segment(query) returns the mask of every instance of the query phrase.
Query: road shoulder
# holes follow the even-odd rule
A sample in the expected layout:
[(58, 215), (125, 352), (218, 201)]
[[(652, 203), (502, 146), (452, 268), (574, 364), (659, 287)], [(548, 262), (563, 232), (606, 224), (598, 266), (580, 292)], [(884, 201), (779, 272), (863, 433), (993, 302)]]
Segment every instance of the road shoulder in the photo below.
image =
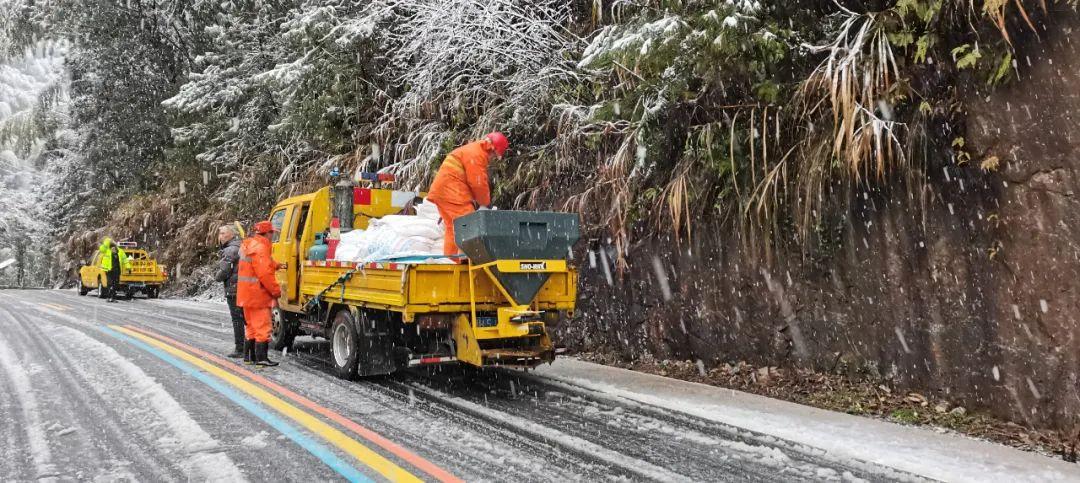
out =
[(615, 397), (682, 413), (820, 449), (832, 457), (840, 459), (855, 459), (882, 465), (929, 478), (948, 481), (985, 481), (1002, 478), (1012, 481), (1080, 481), (1080, 466), (1044, 456), (954, 434), (943, 433), (815, 408), (747, 393), (586, 362), (571, 358), (561, 358), (553, 364), (536, 368), (537, 375)]

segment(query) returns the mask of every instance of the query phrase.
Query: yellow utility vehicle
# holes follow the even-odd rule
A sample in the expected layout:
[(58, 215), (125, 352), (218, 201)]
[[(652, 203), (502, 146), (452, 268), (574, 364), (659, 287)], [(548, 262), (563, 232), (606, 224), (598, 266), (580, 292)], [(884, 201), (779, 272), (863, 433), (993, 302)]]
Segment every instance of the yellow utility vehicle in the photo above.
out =
[(347, 181), (308, 194), (282, 200), (270, 211), (270, 222), (281, 231), (273, 234), (273, 258), (284, 266), (276, 273), (283, 290), (272, 323), (272, 346), (277, 349), (289, 348), (298, 334), (322, 337), (331, 341), (331, 359), (337, 375), (343, 378), (388, 374), (404, 368), (462, 362), (477, 367), (500, 366), (531, 367), (554, 360), (555, 350), (547, 330), (571, 315), (575, 307), (577, 274), (567, 261), (570, 247), (578, 238), (578, 217), (572, 214), (507, 211), (481, 211), (459, 219), (455, 225), (458, 243), (469, 257), (457, 263), (402, 263), (396, 259), (363, 263), (306, 259), (317, 235), (325, 233), (336, 217), (343, 231), (366, 228), (370, 219), (398, 213), (421, 193), (375, 188), (360, 188)]
[[(122, 269), (118, 290), (129, 298), (140, 291), (149, 298), (157, 298), (162, 287), (168, 278), (165, 266), (157, 263), (146, 250), (138, 249), (136, 242), (117, 242), (118, 246), (123, 249), (132, 266), (130, 270)], [(79, 295), (85, 295), (93, 290), (97, 290), (98, 297), (102, 298), (106, 297), (107, 277), (100, 267), (100, 253), (96, 252), (93, 259), (79, 269), (78, 287)]]

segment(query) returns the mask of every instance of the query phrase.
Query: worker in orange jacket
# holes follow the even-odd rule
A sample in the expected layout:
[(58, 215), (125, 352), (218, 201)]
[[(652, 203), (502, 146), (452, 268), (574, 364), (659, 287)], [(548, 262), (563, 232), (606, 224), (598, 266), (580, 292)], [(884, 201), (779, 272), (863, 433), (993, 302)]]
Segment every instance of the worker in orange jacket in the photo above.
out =
[(237, 284), (237, 305), (243, 308), (245, 323), (245, 362), (252, 363), (263, 366), (275, 366), (279, 364), (269, 360), (267, 356), (271, 330), (271, 312), (282, 292), (275, 275), (279, 265), (271, 258), (272, 242), (267, 236), (277, 230), (270, 221), (260, 221), (253, 226), (253, 234), (242, 242), (239, 252), (239, 257)]
[(435, 203), (445, 226), (444, 255), (451, 256), (460, 254), (454, 238), (454, 220), (471, 213), (482, 207), (491, 207), (491, 197), (488, 173), (488, 165), (491, 158), (502, 158), (509, 145), (507, 137), (499, 132), (492, 132), (483, 139), (466, 144), (450, 152), (443, 162), (428, 192), (427, 199)]

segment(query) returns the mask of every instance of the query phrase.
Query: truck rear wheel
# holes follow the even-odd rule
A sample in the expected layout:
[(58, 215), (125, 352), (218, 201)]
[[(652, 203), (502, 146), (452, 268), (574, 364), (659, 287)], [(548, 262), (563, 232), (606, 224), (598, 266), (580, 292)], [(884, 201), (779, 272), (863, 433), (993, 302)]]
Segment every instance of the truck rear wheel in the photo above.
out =
[(98, 298), (105, 299), (108, 295), (106, 291), (107, 289), (103, 280), (99, 276), (98, 280), (97, 293)]
[(359, 353), (358, 346), (358, 336), (352, 315), (348, 309), (336, 311), (331, 330), (331, 359), (337, 376), (342, 379), (351, 380), (356, 379)]
[(292, 321), (287, 318), (284, 312), (277, 307), (272, 310), (271, 347), (276, 350), (283, 350), (292, 347), (294, 340), (297, 335), (297, 329)]
[(80, 277), (77, 284), (79, 296), (85, 296), (89, 291), (89, 289), (85, 287), (82, 281), (82, 278)]
[(148, 299), (154, 299), (158, 298), (159, 294), (159, 288), (157, 287), (148, 287), (145, 292)]

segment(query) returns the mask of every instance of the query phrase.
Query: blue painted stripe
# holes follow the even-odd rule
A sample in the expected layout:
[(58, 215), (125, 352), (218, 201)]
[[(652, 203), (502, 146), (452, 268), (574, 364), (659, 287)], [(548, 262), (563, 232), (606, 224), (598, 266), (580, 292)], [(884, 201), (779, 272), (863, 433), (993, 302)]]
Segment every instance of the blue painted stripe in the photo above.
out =
[(133, 345), (168, 363), (209, 386), (242, 407), (250, 413), (262, 420), (289, 438), (322, 461), (339, 474), (351, 482), (375, 483), (374, 481), (363, 474), (356, 468), (342, 460), (326, 447), (307, 436), (294, 427), (259, 405), (254, 401), (242, 395), (230, 387), (204, 373), (187, 363), (143, 342), (106, 327), (100, 327), (102, 331), (113, 337)]

